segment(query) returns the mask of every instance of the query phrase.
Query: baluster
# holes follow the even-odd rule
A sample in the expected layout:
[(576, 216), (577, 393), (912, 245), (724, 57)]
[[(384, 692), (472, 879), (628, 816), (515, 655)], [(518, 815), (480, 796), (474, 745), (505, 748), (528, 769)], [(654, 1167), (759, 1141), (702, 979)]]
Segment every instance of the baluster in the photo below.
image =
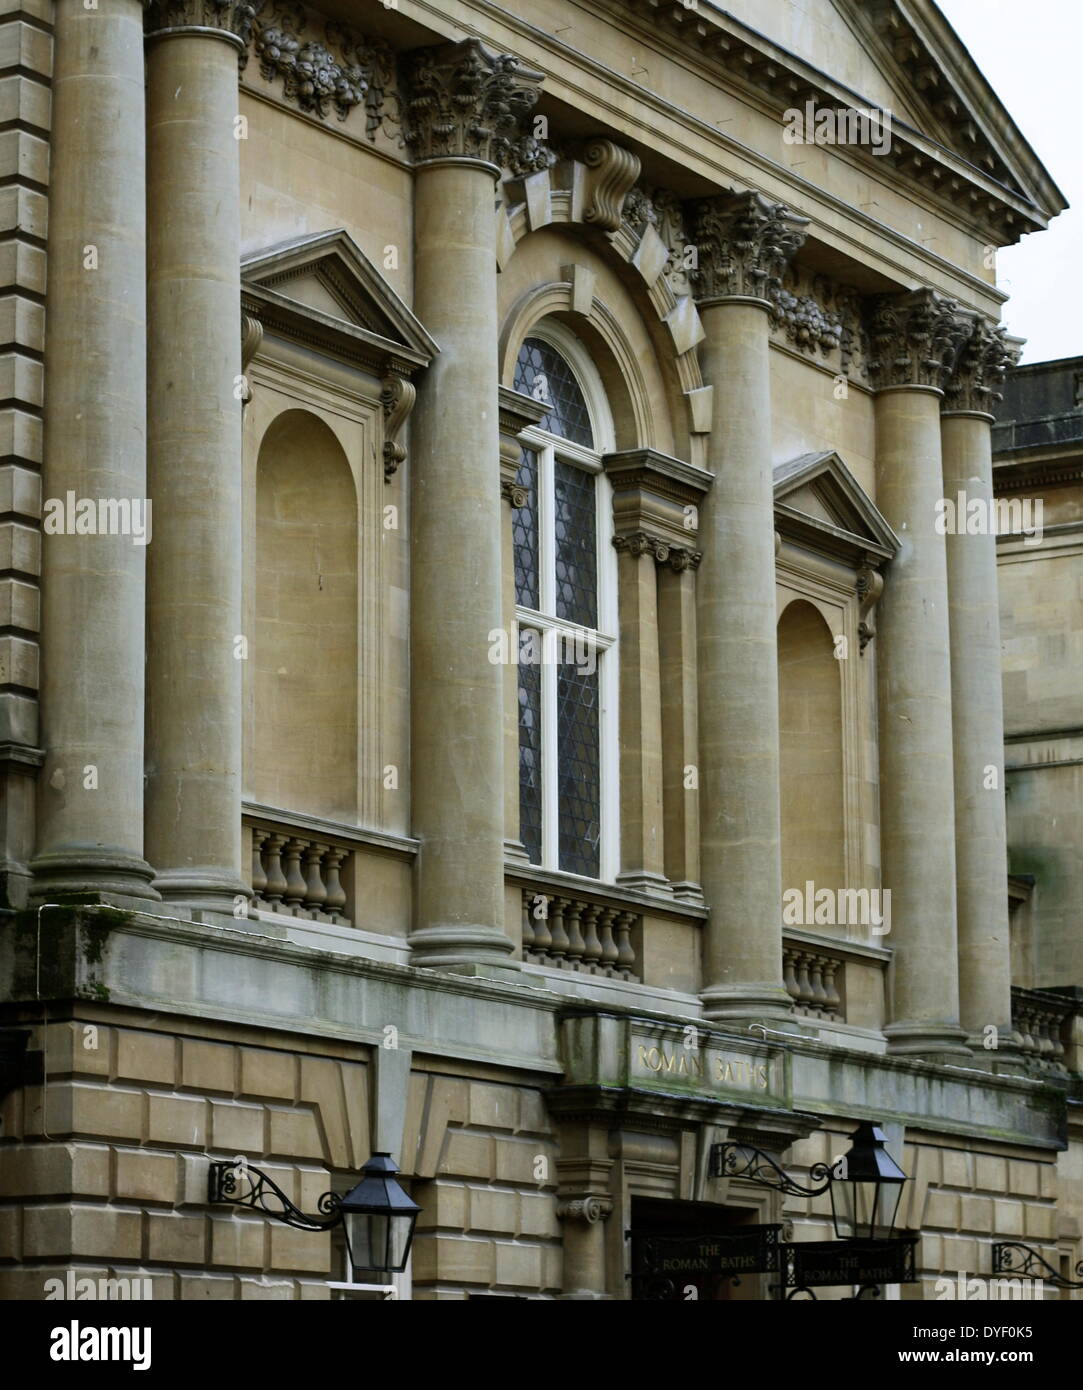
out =
[(267, 878), (263, 869), (261, 852), (265, 836), (265, 832), (255, 827), (251, 827), (252, 867), (252, 887), (256, 906), (264, 896), (267, 886)]
[(630, 940), (632, 927), (638, 919), (636, 914), (624, 911), (620, 913), (616, 926), (619, 970), (614, 972), (624, 979), (632, 981), (635, 977), (636, 956)]
[(601, 942), (601, 959), (600, 972), (610, 977), (616, 968), (618, 957), (618, 952), (613, 929), (613, 924), (618, 914), (614, 908), (604, 908), (600, 914), (599, 919)]
[(529, 895), (524, 891), (521, 895), (521, 934), (523, 959), (529, 962), (534, 962), (534, 943), (535, 935), (531, 915)]
[(524, 902), (527, 906), (532, 923), (535, 958), (538, 964), (547, 964), (553, 945), (553, 937), (549, 923), (549, 909), (550, 901), (546, 896), (528, 891), (524, 893)]
[(313, 842), (308, 845), (304, 851), (305, 895), (304, 906), (312, 920), (321, 920), (325, 917), (324, 909), (328, 892), (322, 878), (321, 861), (328, 848), (326, 845)]
[(827, 995), (822, 982), (822, 973), (823, 957), (816, 954), (809, 956), (810, 966), (809, 977), (812, 996), (812, 1006), (817, 1014), (826, 1013)]
[(1022, 1035), (1022, 1044), (1024, 1053), (1036, 1056), (1037, 1050), (1036, 1040), (1033, 1034), (1033, 1022), (1030, 1007), (1025, 1007), (1020, 1010), (1019, 1023)]
[(823, 963), (823, 984), (826, 997), (827, 1015), (830, 1020), (835, 1021), (840, 1019), (842, 1002), (840, 994), (835, 984), (836, 971), (839, 967), (839, 962), (825, 957)]
[(1050, 1028), (1051, 1017), (1047, 1012), (1041, 1011), (1036, 1015), (1037, 1025), (1037, 1036), (1040, 1060), (1045, 1067), (1051, 1063), (1054, 1050)]
[(278, 911), (288, 886), (281, 865), (281, 850), (286, 841), (286, 837), (272, 832), (264, 843), (263, 852), (266, 858), (266, 902), (274, 911)]
[(324, 879), (326, 886), (326, 896), (325, 909), (330, 915), (333, 923), (345, 922), (344, 910), (347, 902), (347, 896), (340, 879), (339, 869), (348, 851), (332, 847), (327, 850), (324, 860)]
[(1059, 1016), (1055, 1016), (1052, 1021), (1051, 1036), (1053, 1047), (1052, 1063), (1057, 1070), (1063, 1072), (1067, 1070), (1064, 1060), (1066, 1055), (1066, 1050), (1063, 1039), (1064, 1027), (1064, 1019)]
[(567, 952), (569, 968), (577, 970), (581, 968), (581, 964), (585, 949), (585, 943), (580, 924), (580, 914), (584, 905), (574, 900), (568, 900), (565, 912), (565, 920), (569, 941)]
[(795, 970), (795, 952), (789, 948), (784, 948), (784, 985), (791, 998), (796, 1001), (798, 997), (798, 987)]
[(286, 843), (283, 856), (287, 886), (284, 896), (285, 907), (296, 916), (305, 897), (305, 882), (300, 870), (300, 858), (303, 851), (307, 846), (307, 842), (292, 837)]
[(565, 925), (564, 911), (567, 900), (554, 896), (550, 901), (550, 927), (552, 938), (550, 952), (552, 959), (550, 963), (565, 969), (565, 961), (569, 943), (569, 937)]
[(809, 977), (808, 965), (811, 958), (805, 953), (795, 953), (797, 996), (797, 1007), (803, 1012), (809, 1012), (812, 1001), (812, 992)]
[(583, 936), (584, 940), (583, 963), (584, 968), (593, 974), (599, 973), (599, 964), (602, 954), (602, 948), (597, 929), (599, 915), (602, 910), (598, 905), (585, 904), (583, 908)]

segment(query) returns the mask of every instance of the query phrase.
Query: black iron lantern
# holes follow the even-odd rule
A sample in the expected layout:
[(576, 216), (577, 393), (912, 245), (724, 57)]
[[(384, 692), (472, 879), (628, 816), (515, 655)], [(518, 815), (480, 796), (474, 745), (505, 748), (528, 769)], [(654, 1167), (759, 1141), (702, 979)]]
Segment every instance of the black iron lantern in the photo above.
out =
[(903, 1184), (908, 1178), (886, 1149), (884, 1132), (872, 1122), (861, 1122), (854, 1133), (850, 1150), (832, 1165), (829, 1191), (836, 1234), (840, 1239), (887, 1239), (892, 1237)]
[(320, 1232), (343, 1226), (348, 1258), (356, 1279), (357, 1272), (399, 1273), (405, 1268), (420, 1207), (407, 1195), (393, 1175), (400, 1171), (387, 1152), (375, 1153), (362, 1167), (362, 1179), (345, 1197), (329, 1191), (318, 1199), (319, 1216), (304, 1213), (268, 1175), (242, 1157), (209, 1164), (208, 1198), (210, 1202), (237, 1205), (263, 1212), (297, 1229)]
[(408, 1196), (393, 1175), (399, 1171), (390, 1153), (376, 1153), (362, 1166), (362, 1180), (337, 1203), (342, 1218), (348, 1257), (354, 1272), (402, 1272), (405, 1268), (420, 1207)]

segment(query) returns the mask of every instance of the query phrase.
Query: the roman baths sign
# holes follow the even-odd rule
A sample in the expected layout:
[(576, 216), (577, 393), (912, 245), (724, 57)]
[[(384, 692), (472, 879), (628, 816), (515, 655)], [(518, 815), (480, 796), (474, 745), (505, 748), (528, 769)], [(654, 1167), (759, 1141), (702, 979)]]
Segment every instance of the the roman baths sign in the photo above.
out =
[(566, 1083), (626, 1087), (674, 1095), (693, 1095), (709, 1099), (774, 1106), (788, 1106), (788, 1054), (753, 1035), (746, 1036), (692, 1022), (682, 1025), (582, 1008), (570, 1009), (562, 1021), (562, 1054)]

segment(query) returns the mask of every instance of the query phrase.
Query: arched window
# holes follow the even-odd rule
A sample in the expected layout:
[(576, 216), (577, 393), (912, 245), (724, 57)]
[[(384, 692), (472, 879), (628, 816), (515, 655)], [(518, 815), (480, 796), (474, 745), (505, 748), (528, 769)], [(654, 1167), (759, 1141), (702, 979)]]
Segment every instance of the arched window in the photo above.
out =
[(547, 412), (537, 427), (527, 430), (517, 482), (527, 491), (527, 503), (513, 513), (517, 618), (519, 628), (520, 836), (532, 862), (593, 878), (613, 878), (617, 860), (616, 729), (616, 605), (611, 498), (601, 463), (602, 453), (612, 448), (612, 425), (599, 378), (578, 341), (558, 325), (545, 323), (523, 342), (517, 361), (514, 389), (546, 404)]

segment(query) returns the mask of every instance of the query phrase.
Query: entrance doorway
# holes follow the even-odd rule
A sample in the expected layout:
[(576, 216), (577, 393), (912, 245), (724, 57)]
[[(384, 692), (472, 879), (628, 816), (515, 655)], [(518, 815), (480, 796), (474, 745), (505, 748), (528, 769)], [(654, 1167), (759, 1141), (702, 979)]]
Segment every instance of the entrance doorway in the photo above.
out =
[(767, 1298), (766, 1283), (777, 1283), (778, 1273), (762, 1273), (765, 1262), (777, 1261), (779, 1226), (759, 1223), (756, 1209), (633, 1197), (630, 1242), (632, 1299), (655, 1301), (758, 1301)]

